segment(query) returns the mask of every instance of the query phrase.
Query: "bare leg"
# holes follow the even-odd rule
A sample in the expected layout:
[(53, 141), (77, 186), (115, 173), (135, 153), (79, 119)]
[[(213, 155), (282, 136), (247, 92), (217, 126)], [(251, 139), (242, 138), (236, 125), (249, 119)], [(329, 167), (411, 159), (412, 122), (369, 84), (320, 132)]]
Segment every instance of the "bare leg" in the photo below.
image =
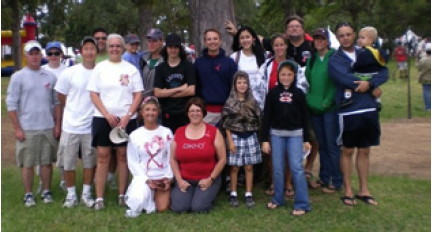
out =
[(111, 152), (111, 147), (105, 146), (98, 146), (97, 149), (97, 165), (95, 173), (95, 177), (96, 197), (99, 198), (103, 198), (105, 189), (105, 183), (107, 176), (108, 169)]
[(305, 166), (304, 168), (305, 172), (309, 172), (312, 173), (314, 163), (318, 154), (318, 142), (316, 141), (311, 141), (311, 149), (310, 153), (307, 158), (306, 161)]
[(354, 152), (354, 148), (349, 148), (343, 147), (342, 151), (342, 155), (340, 159), (341, 170), (343, 175), (343, 182), (345, 189), (345, 196), (352, 197), (354, 195), (352, 191), (351, 181), (352, 167), (352, 159)]
[(364, 196), (369, 196), (370, 194), (368, 187), (368, 180), (367, 182), (369, 171), (369, 158), (370, 148), (359, 148), (357, 154), (357, 168), (359, 179), (359, 195)]
[(237, 166), (230, 166), (230, 190), (233, 191), (237, 192), (237, 185), (238, 177), (239, 167)]
[(47, 164), (49, 165), (41, 165), (41, 178), (43, 186), (43, 190), (50, 190), (51, 184), (52, 175), (53, 167), (52, 169), (52, 164)]
[(167, 210), (169, 209), (170, 201), (170, 189), (169, 189), (166, 191), (155, 190), (155, 201), (156, 209), (158, 212), (162, 212)]
[(34, 175), (34, 168), (32, 167), (24, 167), (20, 169), (22, 170), (21, 171), (23, 182), (25, 192), (28, 193), (32, 192), (32, 188)]
[(247, 165), (243, 168), (245, 168), (246, 182), (246, 192), (252, 192), (253, 184), (253, 166), (251, 165)]
[(92, 181), (94, 177), (95, 168), (88, 168), (86, 169), (87, 168), (83, 169), (83, 184), (91, 185), (92, 183)]
[(118, 147), (117, 150), (117, 163), (118, 181), (119, 195), (124, 195), (125, 193), (128, 180), (128, 169), (127, 165), (126, 148), (125, 146), (121, 147)]
[(75, 170), (68, 171), (64, 170), (64, 176), (66, 184), (66, 187), (71, 187), (75, 186), (75, 172), (76, 174)]

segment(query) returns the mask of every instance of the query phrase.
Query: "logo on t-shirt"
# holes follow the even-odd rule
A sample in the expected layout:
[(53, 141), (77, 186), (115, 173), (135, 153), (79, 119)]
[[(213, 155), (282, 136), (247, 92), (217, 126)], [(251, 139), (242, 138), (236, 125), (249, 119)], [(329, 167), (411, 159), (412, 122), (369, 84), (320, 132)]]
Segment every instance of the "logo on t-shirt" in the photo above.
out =
[(282, 103), (291, 103), (292, 101), (292, 93), (288, 92), (282, 92), (280, 95), (279, 101)]
[(169, 84), (169, 88), (175, 88), (181, 86), (182, 84), (183, 76), (184, 78), (183, 74), (179, 73), (173, 73), (168, 76), (166, 80)]
[(127, 74), (121, 74), (120, 77), (120, 81), (121, 85), (128, 85), (129, 83), (129, 75)]
[(303, 51), (302, 54), (302, 62), (306, 62), (307, 59), (311, 56), (310, 51)]
[(201, 142), (199, 143), (184, 143), (182, 147), (185, 150), (197, 150), (195, 149), (203, 150), (205, 147), (206, 142)]

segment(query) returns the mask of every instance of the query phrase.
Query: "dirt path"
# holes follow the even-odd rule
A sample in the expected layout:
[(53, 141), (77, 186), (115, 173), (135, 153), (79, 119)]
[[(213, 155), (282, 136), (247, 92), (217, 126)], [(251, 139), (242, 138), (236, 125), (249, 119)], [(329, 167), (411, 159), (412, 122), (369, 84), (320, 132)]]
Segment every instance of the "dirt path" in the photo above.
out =
[[(404, 175), (417, 178), (431, 178), (431, 127), (430, 120), (426, 119), (412, 119), (410, 120), (399, 120), (382, 124), (382, 129), (381, 146), (372, 149), (371, 156), (371, 173), (383, 175)], [(15, 144), (13, 129), (8, 118), (4, 117), (2, 120), (1, 152), (2, 156), (2, 167), (10, 166), (15, 164), (14, 150)]]

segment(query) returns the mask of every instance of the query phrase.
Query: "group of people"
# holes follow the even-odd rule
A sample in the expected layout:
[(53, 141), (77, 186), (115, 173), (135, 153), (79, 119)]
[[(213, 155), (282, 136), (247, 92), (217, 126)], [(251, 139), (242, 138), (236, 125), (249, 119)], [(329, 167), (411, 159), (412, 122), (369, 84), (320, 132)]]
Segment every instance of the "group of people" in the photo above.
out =
[[(353, 207), (358, 199), (373, 205), (377, 204), (368, 187), (368, 177), (370, 147), (379, 144), (379, 88), (388, 78), (388, 70), (373, 45), (378, 33), (371, 27), (362, 29), (359, 34), (359, 47), (355, 46), (355, 29), (348, 23), (337, 24), (335, 32), (341, 46), (337, 51), (330, 48), (329, 32), (322, 28), (314, 30), (311, 37), (305, 33), (303, 20), (298, 15), (287, 18), (285, 34), (278, 34), (269, 39), (261, 38), (251, 27), (243, 26), (237, 30), (233, 23), (227, 21), (226, 28), (234, 37), (232, 48), (234, 52), (229, 58), (223, 49), (220, 32), (215, 29), (207, 29), (203, 35), (205, 48), (193, 64), (188, 60), (181, 37), (175, 34), (165, 36), (159, 28), (150, 29), (146, 35), (147, 51), (139, 52), (140, 39), (134, 34), (123, 36), (98, 28), (92, 35), (84, 37), (80, 45), (82, 62), (58, 72), (40, 67), (42, 46), (36, 41), (29, 41), (24, 48), (27, 66), (13, 75), (8, 88), (6, 104), (15, 129), (17, 163), (21, 170), (25, 192), (24, 201), (27, 207), (36, 205), (32, 190), (34, 167), (39, 165), (42, 184), (42, 198), (45, 203), (52, 202), (51, 182), (53, 161), (62, 169), (67, 193), (63, 206), (71, 208), (81, 203), (96, 210), (105, 209), (104, 194), (111, 163), (115, 164), (117, 175), (118, 205), (127, 206), (126, 217), (137, 217), (143, 212), (150, 213), (171, 210), (175, 212), (209, 212), (224, 181), (222, 176), (225, 166), (229, 165), (229, 203), (233, 208), (239, 205), (237, 189), (240, 169), (244, 168), (246, 187), (244, 198), (246, 207), (254, 207), (253, 188), (254, 166), (265, 161), (272, 173), (268, 177), (271, 184), (266, 194), (273, 196), (267, 205), (267, 209), (275, 209), (286, 204), (286, 197), (294, 197), (293, 215), (300, 216), (312, 210), (307, 189), (322, 187), (322, 192), (335, 193), (344, 188), (342, 203)], [(75, 176), (78, 158), (83, 159), (83, 183), (81, 201), (78, 200)], [(356, 148), (359, 189), (355, 195), (351, 183), (352, 160)], [(128, 141), (118, 143), (109, 138), (115, 128), (128, 133)], [(320, 155), (319, 181), (313, 181), (312, 169), (318, 150)], [(55, 42), (46, 46), (47, 56), (57, 56)], [(91, 187), (94, 181), (96, 198), (92, 197)], [(128, 186), (129, 172), (133, 177)]]

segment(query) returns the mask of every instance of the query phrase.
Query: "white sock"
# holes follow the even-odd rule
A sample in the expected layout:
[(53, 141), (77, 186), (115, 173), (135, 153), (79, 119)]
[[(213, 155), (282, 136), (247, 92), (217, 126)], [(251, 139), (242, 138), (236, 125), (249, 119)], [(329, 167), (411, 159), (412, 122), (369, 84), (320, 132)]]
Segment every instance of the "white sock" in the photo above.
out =
[(83, 188), (82, 195), (90, 195), (91, 193), (91, 185), (85, 184), (83, 184)]
[(97, 197), (96, 202), (103, 201), (105, 200), (102, 198), (98, 198)]
[(67, 187), (67, 193), (68, 191), (67, 195), (70, 196), (76, 196), (76, 187), (74, 186), (70, 187)]
[(245, 195), (245, 197), (252, 196), (252, 192), (246, 192)]
[(238, 197), (237, 196), (237, 192), (235, 191), (231, 191), (230, 196)]

